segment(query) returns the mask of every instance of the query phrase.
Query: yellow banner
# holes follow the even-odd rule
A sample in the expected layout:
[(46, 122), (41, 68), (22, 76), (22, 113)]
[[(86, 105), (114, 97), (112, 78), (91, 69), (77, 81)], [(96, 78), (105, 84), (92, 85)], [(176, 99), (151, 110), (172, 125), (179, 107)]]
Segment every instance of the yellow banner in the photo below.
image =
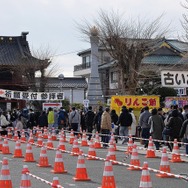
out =
[(150, 108), (158, 108), (160, 107), (159, 96), (112, 96), (111, 99), (111, 109), (114, 109), (118, 111), (123, 107), (121, 106), (126, 106), (128, 108), (142, 108), (146, 106), (148, 106)]

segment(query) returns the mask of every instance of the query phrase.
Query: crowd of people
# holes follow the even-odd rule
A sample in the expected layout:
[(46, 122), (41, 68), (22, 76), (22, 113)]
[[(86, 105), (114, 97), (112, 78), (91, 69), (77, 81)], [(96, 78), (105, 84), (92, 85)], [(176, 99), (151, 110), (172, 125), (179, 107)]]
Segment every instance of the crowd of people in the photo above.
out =
[[(149, 139), (150, 135), (154, 139), (160, 141), (154, 141), (157, 151), (163, 143), (168, 146), (172, 152), (173, 145), (167, 142), (162, 141), (174, 141), (174, 139), (188, 143), (188, 105), (185, 105), (183, 109), (179, 109), (177, 105), (172, 105), (170, 110), (166, 113), (164, 113), (162, 108), (155, 108), (150, 110), (148, 106), (147, 106), (142, 109), (138, 118), (136, 118), (132, 108), (126, 108), (126, 106), (122, 106), (120, 114), (118, 115), (115, 110), (108, 107), (105, 108), (101, 106), (99, 106), (97, 111), (94, 111), (90, 105), (88, 109), (80, 110), (73, 107), (68, 113), (62, 106), (59, 110), (50, 108), (46, 111), (39, 112), (35, 112), (31, 109), (14, 110), (11, 112), (4, 112), (0, 111), (0, 118), (1, 134), (3, 135), (7, 134), (7, 127), (14, 127), (21, 131), (23, 129), (33, 129), (33, 127), (38, 126), (41, 128), (47, 127), (50, 131), (53, 127), (57, 130), (61, 130), (63, 128), (69, 130), (73, 129), (75, 133), (82, 131), (86, 131), (89, 140), (91, 139), (93, 131), (97, 132), (102, 134), (101, 140), (104, 148), (108, 148), (109, 136), (112, 132), (116, 135), (116, 142), (121, 141), (121, 144), (127, 144), (129, 135), (143, 138), (142, 144), (144, 144), (144, 147), (148, 147), (148, 140), (143, 140), (145, 139)], [(188, 154), (188, 145), (186, 145), (186, 154)]]

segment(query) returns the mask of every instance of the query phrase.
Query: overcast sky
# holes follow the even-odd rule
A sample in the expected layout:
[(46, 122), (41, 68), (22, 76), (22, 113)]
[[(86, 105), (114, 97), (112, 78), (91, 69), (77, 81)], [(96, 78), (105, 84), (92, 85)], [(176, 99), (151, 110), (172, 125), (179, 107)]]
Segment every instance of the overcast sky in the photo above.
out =
[(185, 2), (185, 0), (111, 0), (0, 0), (0, 5), (1, 9), (0, 14), (0, 21), (1, 25), (0, 36), (16, 36), (20, 35), (22, 31), (28, 31), (29, 33), (28, 37), (27, 37), (30, 47), (34, 49), (45, 48), (49, 46), (54, 55), (58, 55), (54, 59), (54, 64), (58, 64), (59, 69), (56, 75), (62, 73), (66, 76), (73, 76), (73, 69), (74, 65), (81, 64), (81, 58), (77, 56), (77, 52), (90, 47), (88, 43), (84, 42), (79, 38), (80, 34), (76, 28), (75, 21), (79, 22), (84, 19), (88, 19), (92, 24), (92, 20), (97, 16), (97, 13), (101, 8), (105, 10), (117, 10), (129, 17), (139, 17), (137, 16), (155, 18), (164, 12), (164, 23), (169, 24), (170, 22), (173, 32), (170, 37), (174, 37), (179, 34), (180, 36), (182, 30), (180, 22), (182, 18), (182, 14), (186, 12), (185, 9), (179, 4)]

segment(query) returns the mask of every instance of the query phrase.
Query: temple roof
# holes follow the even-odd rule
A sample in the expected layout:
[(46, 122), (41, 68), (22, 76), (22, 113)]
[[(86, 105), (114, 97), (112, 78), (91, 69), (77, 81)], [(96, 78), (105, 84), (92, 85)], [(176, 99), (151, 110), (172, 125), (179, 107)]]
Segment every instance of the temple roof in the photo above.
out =
[(21, 36), (0, 36), (0, 65), (17, 65), (23, 60), (26, 58), (32, 58), (36, 59), (33, 57), (32, 56), (29, 47), (28, 41), (26, 39), (28, 32), (23, 32), (22, 31)]
[[(48, 76), (47, 81), (46, 87), (49, 88), (47, 87), (51, 88), (63, 86), (61, 87), (65, 88), (87, 88), (87, 83), (85, 78), (77, 77), (67, 77), (62, 80), (58, 79), (60, 78), (54, 77), (49, 77)], [(38, 80), (36, 80), (39, 85), (40, 78), (35, 78)]]

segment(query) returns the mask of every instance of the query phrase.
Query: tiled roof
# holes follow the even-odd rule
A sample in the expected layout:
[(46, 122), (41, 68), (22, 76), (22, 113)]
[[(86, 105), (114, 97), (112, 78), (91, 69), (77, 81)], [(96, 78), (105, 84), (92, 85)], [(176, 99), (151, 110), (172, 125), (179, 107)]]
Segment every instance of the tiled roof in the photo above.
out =
[(177, 50), (181, 52), (187, 52), (188, 50), (188, 43), (176, 40), (170, 40), (166, 39), (167, 43), (171, 46), (175, 48)]
[[(75, 77), (67, 77), (62, 80), (61, 80), (56, 77), (48, 77), (46, 87), (49, 88), (47, 87), (51, 88), (63, 86), (61, 87), (66, 88), (87, 88), (87, 83), (85, 78)], [(36, 81), (39, 85), (40, 78), (36, 78)]]
[(27, 42), (26, 38), (27, 32), (22, 32), (22, 35), (20, 36), (0, 36), (0, 65), (16, 65), (20, 63), (21, 61), (22, 60), (27, 57), (33, 58), (31, 55), (28, 42)]
[(182, 58), (183, 57), (177, 56), (166, 56), (154, 55), (156, 56), (152, 55), (154, 56), (147, 56), (142, 59), (142, 64), (156, 64), (160, 65), (160, 64), (164, 65), (167, 64), (171, 64), (173, 65), (179, 62)]

